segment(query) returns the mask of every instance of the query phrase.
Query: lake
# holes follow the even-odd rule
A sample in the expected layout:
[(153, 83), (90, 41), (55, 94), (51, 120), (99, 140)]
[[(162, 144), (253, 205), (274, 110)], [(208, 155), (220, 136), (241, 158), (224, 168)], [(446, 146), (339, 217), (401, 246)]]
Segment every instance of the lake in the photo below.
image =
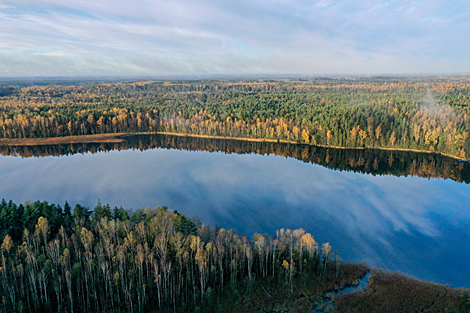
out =
[(72, 205), (78, 203), (94, 208), (99, 198), (103, 203), (135, 209), (165, 205), (189, 216), (197, 215), (203, 223), (234, 230), (251, 237), (254, 232), (274, 234), (280, 228), (302, 228), (313, 235), (317, 242), (329, 242), (343, 259), (354, 262), (361, 261), (377, 267), (400, 271), (418, 278), (448, 284), (454, 287), (470, 287), (470, 184), (470, 167), (468, 163), (433, 154), (396, 151), (331, 149), (301, 145), (193, 138), (161, 135), (146, 136), (125, 136), (122, 143), (82, 144), (29, 147), (0, 147), (0, 197), (20, 203), (30, 200), (42, 200), (63, 205), (66, 200)]

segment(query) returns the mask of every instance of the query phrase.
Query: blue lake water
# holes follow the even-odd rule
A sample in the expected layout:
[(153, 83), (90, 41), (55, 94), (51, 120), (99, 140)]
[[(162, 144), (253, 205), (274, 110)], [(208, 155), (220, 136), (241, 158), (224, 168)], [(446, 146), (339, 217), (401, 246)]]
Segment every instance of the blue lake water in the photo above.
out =
[(165, 205), (189, 216), (197, 215), (204, 224), (216, 225), (242, 233), (249, 237), (255, 232), (274, 234), (275, 230), (282, 228), (302, 228), (313, 234), (318, 243), (329, 242), (344, 260), (366, 262), (370, 265), (403, 272), (422, 279), (449, 284), (455, 287), (470, 287), (470, 185), (446, 179), (364, 174), (359, 172), (334, 170), (318, 165), (276, 155), (242, 154), (229, 154), (221, 152), (191, 151), (158, 148), (145, 150), (129, 150), (29, 158), (0, 156), (0, 197), (20, 203), (30, 200), (42, 200), (63, 205), (66, 200), (73, 206), (78, 203), (94, 208), (99, 198), (103, 203), (135, 209)]

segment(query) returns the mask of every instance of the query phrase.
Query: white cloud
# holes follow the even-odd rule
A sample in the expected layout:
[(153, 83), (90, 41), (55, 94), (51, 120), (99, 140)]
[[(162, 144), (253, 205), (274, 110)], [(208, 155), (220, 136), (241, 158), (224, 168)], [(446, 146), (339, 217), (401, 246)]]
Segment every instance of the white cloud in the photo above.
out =
[(277, 74), (288, 73), (313, 74), (447, 73), (470, 71), (467, 53), (470, 44), (465, 37), (470, 28), (468, 3), (452, 4), (437, 0), (424, 2), (418, 1), (319, 1), (312, 3), (297, 1), (152, 1), (148, 0), (134, 1), (51, 1), (32, 1), (4, 2), (0, 7), (0, 73), (9, 70), (9, 75), (48, 74), (154, 74)]

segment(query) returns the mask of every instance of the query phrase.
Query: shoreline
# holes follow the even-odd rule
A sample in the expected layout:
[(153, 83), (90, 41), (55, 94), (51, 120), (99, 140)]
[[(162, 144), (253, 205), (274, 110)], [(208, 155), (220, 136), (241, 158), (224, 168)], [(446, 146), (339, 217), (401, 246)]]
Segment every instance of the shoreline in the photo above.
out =
[(36, 138), (0, 138), (0, 146), (28, 146), (56, 144), (62, 144), (85, 143), (113, 143), (117, 143), (122, 142), (125, 140), (119, 137), (127, 135), (127, 133), (105, 133), (107, 134), (85, 135), (76, 136), (58, 137)]
[(325, 148), (359, 150), (374, 149), (378, 150), (411, 152), (420, 153), (437, 154), (462, 161), (467, 161), (467, 159), (452, 155), (435, 151), (431, 151), (414, 149), (398, 148), (376, 147), (348, 147), (314, 144), (307, 144), (294, 141), (272, 139), (260, 138), (234, 137), (209, 135), (192, 134), (171, 132), (138, 132), (136, 133), (110, 133), (90, 135), (69, 136), (65, 137), (31, 138), (0, 138), (0, 146), (33, 146), (38, 145), (61, 144), (86, 143), (119, 143), (124, 141), (122, 137), (136, 135), (167, 135), (183, 137), (190, 137), (211, 139), (232, 140), (251, 142), (289, 143), (290, 144), (307, 145)]

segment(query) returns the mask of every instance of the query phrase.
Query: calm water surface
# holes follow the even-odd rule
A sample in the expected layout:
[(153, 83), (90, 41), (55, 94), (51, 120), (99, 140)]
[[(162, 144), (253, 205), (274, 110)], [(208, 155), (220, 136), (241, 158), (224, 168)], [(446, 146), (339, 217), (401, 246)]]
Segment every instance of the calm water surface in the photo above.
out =
[(271, 155), (247, 154), (243, 155), (218, 152), (189, 151), (159, 148), (141, 151), (132, 150), (77, 154), (57, 157), (26, 158), (7, 156), (0, 156), (0, 197), (22, 203), (28, 200), (42, 200), (62, 204), (67, 200), (73, 205), (78, 203), (94, 208), (99, 198), (104, 203), (133, 209), (166, 205), (190, 216), (198, 215), (204, 224), (217, 225), (243, 233), (249, 237), (255, 232), (272, 234), (279, 228), (303, 228), (314, 235), (318, 242), (329, 242), (342, 258), (349, 261), (363, 261), (371, 265), (399, 271), (424, 279), (450, 284), (455, 287), (470, 287), (470, 185), (447, 179), (430, 179), (415, 177), (375, 176), (369, 174), (332, 170), (316, 164), (305, 163), (293, 158)]

